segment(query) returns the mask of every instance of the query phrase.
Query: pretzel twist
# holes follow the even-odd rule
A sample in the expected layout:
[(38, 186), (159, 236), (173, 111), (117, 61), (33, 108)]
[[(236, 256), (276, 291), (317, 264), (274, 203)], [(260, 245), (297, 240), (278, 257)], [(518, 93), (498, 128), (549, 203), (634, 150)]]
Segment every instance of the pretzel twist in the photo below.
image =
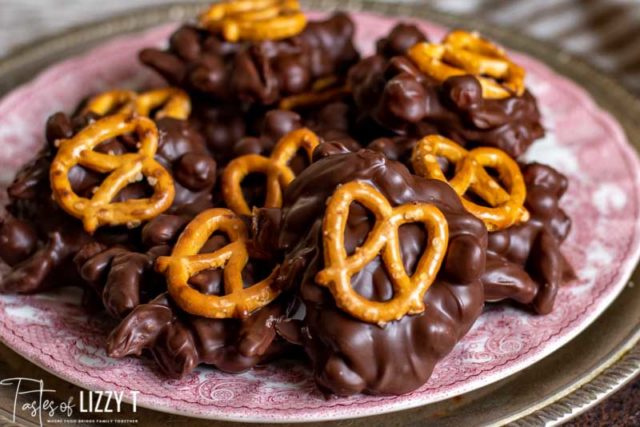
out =
[[(156, 270), (166, 275), (170, 296), (185, 311), (192, 314), (209, 318), (245, 318), (252, 312), (265, 306), (275, 299), (281, 292), (272, 286), (278, 267), (264, 280), (245, 288), (242, 273), (249, 260), (247, 245), (248, 239), (248, 232), (244, 221), (229, 209), (215, 208), (204, 211), (192, 220), (180, 236), (170, 256), (157, 258)], [(206, 269), (223, 269), (224, 295), (205, 295), (189, 286), (189, 279)], [(215, 232), (223, 232), (228, 238), (230, 243), (211, 253), (199, 253), (207, 241)]]
[[(50, 168), (50, 180), (54, 199), (67, 213), (82, 220), (86, 231), (91, 234), (102, 225), (126, 225), (130, 227), (139, 226), (141, 222), (155, 217), (170, 207), (174, 199), (175, 189), (171, 175), (154, 158), (158, 144), (158, 130), (153, 121), (144, 117), (132, 117), (125, 114), (120, 114), (105, 117), (89, 125), (72, 138), (62, 141)], [(79, 197), (74, 191), (69, 180), (70, 170), (77, 165), (108, 175), (90, 198)], [(125, 134), (135, 133), (140, 139), (138, 152), (115, 155), (101, 153), (93, 150), (101, 143)], [(120, 191), (130, 184), (144, 179), (145, 176), (155, 193), (149, 198), (111, 203)]]
[(290, 110), (317, 106), (341, 99), (351, 92), (346, 83), (342, 82), (335, 76), (332, 76), (320, 79), (314, 83), (310, 91), (286, 97), (279, 102), (278, 108), (284, 110)]
[(298, 0), (225, 0), (215, 4), (200, 16), (200, 25), (212, 32), (221, 33), (227, 41), (234, 42), (241, 40), (253, 41), (276, 40), (292, 37), (302, 32), (306, 26), (307, 21), (305, 15), (301, 12)]
[(92, 112), (102, 116), (113, 114), (137, 114), (141, 116), (148, 117), (156, 110), (154, 117), (156, 119), (167, 117), (183, 120), (188, 119), (191, 111), (191, 104), (189, 96), (183, 91), (172, 87), (164, 88), (147, 91), (139, 94), (133, 91), (123, 90), (115, 90), (102, 93), (90, 99), (85, 107), (84, 112)]
[[(423, 299), (425, 293), (434, 281), (446, 254), (448, 243), (448, 225), (446, 219), (440, 210), (433, 205), (424, 203), (410, 203), (393, 208), (382, 194), (372, 186), (363, 182), (353, 181), (339, 187), (329, 200), (323, 221), (324, 268), (316, 276), (316, 283), (328, 287), (336, 302), (337, 306), (354, 317), (366, 322), (380, 324), (399, 319), (407, 314), (418, 314), (425, 310)], [(380, 255), (394, 287), (394, 297), (390, 300), (379, 302), (368, 300), (356, 292), (351, 286), (351, 277), (360, 271), (378, 255)], [(425, 226), (428, 234), (426, 246), (413, 275), (409, 277), (404, 267), (398, 231), (402, 224), (420, 222)], [(375, 223), (364, 244), (356, 249), (352, 255), (348, 256), (345, 248), (344, 235), (349, 213), (350, 206), (354, 201), (361, 204), (375, 215)]]
[[(417, 143), (412, 156), (412, 165), (417, 175), (447, 182), (461, 198), (464, 207), (471, 213), (483, 221), (489, 231), (501, 230), (529, 219), (529, 214), (524, 205), (526, 197), (526, 188), (522, 174), (517, 163), (501, 150), (487, 147), (481, 147), (468, 151), (449, 139), (438, 135), (431, 135), (423, 138)], [(448, 181), (438, 162), (437, 157), (445, 158), (455, 166), (455, 175)], [(463, 196), (470, 190), (490, 206), (480, 205)], [(486, 166), (498, 171), (499, 181), (505, 184), (506, 190), (485, 170)]]
[(477, 77), (482, 87), (483, 97), (489, 99), (500, 99), (514, 95), (521, 96), (525, 89), (524, 85), (525, 71), (522, 67), (512, 62), (504, 50), (500, 47), (482, 38), (477, 33), (458, 30), (448, 34), (440, 44), (424, 42), (418, 43), (409, 49), (408, 56), (423, 72), (439, 82), (443, 82), (450, 77), (454, 76), (471, 74)]
[(251, 215), (251, 209), (243, 193), (241, 185), (243, 181), (249, 174), (258, 173), (266, 175), (266, 190), (265, 207), (270, 208), (281, 207), (283, 191), (295, 177), (294, 172), (288, 165), (299, 150), (304, 150), (310, 161), (314, 150), (320, 143), (319, 139), (315, 133), (306, 128), (302, 128), (291, 132), (284, 136), (276, 145), (270, 157), (254, 154), (241, 156), (231, 161), (226, 167), (222, 175), (222, 193), (226, 205), (238, 214)]

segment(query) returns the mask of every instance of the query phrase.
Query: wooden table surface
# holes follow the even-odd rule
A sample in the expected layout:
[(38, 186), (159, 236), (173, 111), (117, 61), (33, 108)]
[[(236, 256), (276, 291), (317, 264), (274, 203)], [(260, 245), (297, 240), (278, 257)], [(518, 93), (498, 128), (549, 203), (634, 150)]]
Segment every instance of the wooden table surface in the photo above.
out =
[[(428, 2), (432, 6), (446, 11), (480, 15), (501, 25), (513, 26), (535, 37), (541, 38), (590, 61), (594, 65), (619, 78), (630, 90), (640, 94), (640, 3), (633, 0), (544, 0), (533, 2), (497, 0), (452, 0)], [(42, 36), (77, 25), (123, 12), (134, 7), (176, 2), (176, 0), (112, 0), (99, 2), (86, 0), (0, 0), (0, 56), (7, 54), (16, 47)], [(599, 425), (640, 426), (640, 379), (636, 379), (604, 402), (568, 423), (572, 426)], [(20, 365), (24, 369), (24, 361), (1, 345), (0, 350), (0, 373), (5, 374)], [(144, 414), (150, 421), (159, 419), (149, 411), (143, 411), (138, 417)], [(12, 398), (7, 390), (0, 389), (0, 400)], [(60, 380), (58, 387), (70, 387)]]

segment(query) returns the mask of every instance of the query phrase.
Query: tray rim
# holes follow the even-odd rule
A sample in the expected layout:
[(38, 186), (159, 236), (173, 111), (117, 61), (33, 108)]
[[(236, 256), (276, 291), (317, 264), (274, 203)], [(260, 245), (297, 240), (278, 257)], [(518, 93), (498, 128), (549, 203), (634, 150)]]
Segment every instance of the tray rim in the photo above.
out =
[[(391, 16), (407, 16), (426, 19), (445, 26), (477, 29), (499, 40), (507, 46), (525, 52), (542, 61), (555, 71), (574, 81), (582, 77), (588, 78), (588, 82), (581, 79), (580, 86), (588, 92), (597, 104), (618, 119), (622, 116), (627, 120), (619, 120), (628, 135), (640, 135), (640, 124), (634, 124), (631, 117), (640, 115), (640, 101), (613, 79), (594, 68), (582, 59), (560, 51), (546, 42), (521, 35), (506, 27), (495, 26), (475, 17), (463, 17), (435, 10), (426, 5), (415, 2), (397, 4), (376, 0), (302, 0), (306, 7), (319, 10), (339, 10), (371, 12)], [(39, 63), (68, 48), (82, 46), (83, 50), (93, 43), (100, 42), (119, 34), (140, 31), (155, 25), (184, 20), (194, 15), (207, 1), (197, 1), (133, 9), (128, 13), (76, 26), (56, 34), (40, 38), (12, 50), (7, 56), (0, 58), (0, 76), (15, 75), (22, 68), (33, 68), (26, 78), (18, 77), (18, 84), (5, 87), (0, 84), (0, 97), (36, 77), (44, 68)], [(495, 424), (515, 423), (519, 425), (528, 425), (532, 423), (559, 424), (587, 410), (618, 390), (640, 373), (640, 318), (633, 332), (622, 341), (597, 368), (532, 407), (498, 420)], [(603, 107), (600, 102), (605, 93), (620, 106), (616, 111)], [(638, 143), (629, 137), (630, 142), (638, 152)]]

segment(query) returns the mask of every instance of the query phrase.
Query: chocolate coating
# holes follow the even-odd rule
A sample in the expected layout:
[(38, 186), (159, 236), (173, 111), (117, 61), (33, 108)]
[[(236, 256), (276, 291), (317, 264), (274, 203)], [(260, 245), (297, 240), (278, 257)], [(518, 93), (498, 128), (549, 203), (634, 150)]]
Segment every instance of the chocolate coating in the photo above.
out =
[(155, 262), (159, 256), (170, 255), (171, 248), (186, 225), (201, 209), (196, 205), (188, 205), (193, 211), (187, 209), (181, 215), (162, 214), (152, 219), (143, 226), (139, 238), (135, 232), (122, 244), (108, 244), (93, 242), (82, 247), (74, 257), (77, 270), (82, 280), (92, 291), (100, 305), (114, 318), (122, 319), (140, 304), (148, 302), (166, 290), (166, 282), (164, 276), (155, 271)]
[(147, 248), (152, 248), (156, 246), (169, 245), (175, 240), (187, 224), (193, 215), (179, 215), (161, 214), (148, 222), (142, 229), (141, 237), (143, 246)]
[(418, 43), (428, 41), (427, 37), (415, 24), (401, 23), (395, 25), (386, 37), (379, 39), (376, 43), (376, 52), (384, 57), (389, 58), (400, 55), (404, 55), (408, 49)]
[(239, 140), (249, 134), (248, 123), (252, 120), (245, 112), (232, 105), (218, 106), (207, 105), (204, 103), (196, 103), (193, 107), (193, 111), (190, 120), (191, 125), (204, 137), (207, 146), (211, 154), (216, 161), (219, 167), (226, 165), (234, 156), (234, 148)]
[(266, 113), (261, 121), (259, 135), (256, 137), (246, 137), (240, 140), (233, 149), (234, 157), (250, 154), (259, 154), (268, 156), (271, 152), (279, 140), (287, 134), (302, 127), (301, 118), (297, 113), (291, 111), (279, 110), (271, 110)]
[(436, 133), (446, 136), (467, 147), (482, 146), (493, 146), (503, 150), (513, 157), (521, 155), (532, 142), (544, 134), (535, 98), (527, 91), (521, 96), (513, 96), (503, 99), (484, 99), (478, 79), (470, 75), (451, 77), (441, 84), (421, 72), (407, 56), (396, 56), (390, 59), (378, 54), (362, 60), (350, 70), (349, 81), (355, 102), (361, 113), (361, 120), (373, 122), (382, 132), (416, 138)]
[[(290, 329), (296, 322), (282, 322), (281, 334), (294, 341), (300, 341), (312, 361), (315, 379), (323, 390), (340, 395), (348, 395), (361, 392), (373, 394), (401, 394), (417, 388), (428, 380), (434, 366), (468, 330), (482, 311), (484, 296), (479, 278), (484, 269), (487, 234), (482, 223), (464, 211), (457, 196), (446, 184), (412, 175), (402, 164), (387, 159), (381, 154), (366, 149), (353, 153), (333, 144), (324, 144), (318, 149), (317, 161), (303, 171), (287, 189), (280, 221), (268, 221), (270, 214), (262, 216), (262, 224), (279, 224), (280, 231), (276, 245), (285, 255), (278, 283), (285, 288), (299, 288), (301, 306), (289, 316), (299, 320), (300, 329), (294, 334)], [(323, 267), (321, 223), (327, 200), (339, 185), (358, 179), (372, 185), (384, 194), (393, 206), (416, 202), (433, 203), (443, 212), (448, 221), (450, 240), (445, 262), (435, 281), (424, 296), (425, 312), (388, 323), (384, 328), (356, 320), (337, 308), (330, 293), (314, 281), (315, 274)], [(376, 301), (387, 300), (392, 294), (392, 285), (379, 257), (352, 278), (352, 285), (359, 294)], [(422, 228), (413, 223), (400, 227), (401, 249), (406, 270), (411, 273), (424, 248), (425, 234)], [(348, 254), (363, 242), (372, 226), (371, 218), (361, 206), (357, 204), (352, 206), (345, 235)], [(268, 240), (262, 233), (270, 233), (269, 227), (257, 230), (256, 243)]]
[[(212, 365), (225, 372), (241, 372), (249, 369), (258, 363), (276, 355), (283, 351), (287, 346), (276, 337), (275, 324), (283, 314), (285, 305), (282, 298), (252, 313), (245, 319), (211, 319), (190, 315), (184, 312), (174, 305), (167, 294), (163, 293), (148, 303), (137, 305), (109, 336), (107, 343), (107, 352), (112, 357), (120, 358), (129, 355), (140, 355), (144, 349), (150, 350), (161, 370), (172, 377), (181, 377), (190, 372), (201, 363)], [(190, 284), (202, 293), (209, 295), (221, 295), (223, 288), (222, 275), (220, 270), (207, 270), (190, 279)], [(273, 267), (273, 263), (267, 262), (268, 266), (253, 262), (242, 272), (248, 286), (258, 280)], [(220, 236), (213, 236), (205, 246), (204, 251), (214, 251), (228, 243), (226, 239)]]
[[(139, 241), (138, 231), (125, 230), (117, 227), (98, 230), (94, 236), (89, 236), (83, 229), (80, 222), (67, 214), (52, 200), (49, 179), (50, 164), (57, 150), (58, 140), (71, 137), (99, 117), (92, 113), (81, 113), (71, 116), (57, 112), (48, 119), (45, 131), (47, 143), (35, 159), (23, 167), (7, 190), (10, 201), (6, 212), (2, 214), (0, 230), (0, 257), (12, 267), (0, 284), (0, 291), (26, 293), (38, 292), (53, 286), (81, 284), (83, 280), (73, 261), (74, 256), (84, 247), (93, 243), (105, 245), (103, 249), (110, 248), (116, 243), (123, 243), (134, 252), (144, 249), (135, 247)], [(210, 156), (204, 138), (185, 121), (168, 118), (157, 120), (160, 138), (156, 159), (173, 174), (176, 190), (176, 196), (170, 211), (179, 214), (189, 214), (212, 206), (212, 191), (216, 182), (216, 162)], [(104, 176), (76, 165), (69, 173), (69, 179), (75, 192), (84, 197), (90, 197), (95, 187), (101, 183)], [(127, 135), (101, 143), (95, 150), (99, 152), (119, 154), (136, 149), (134, 140)], [(115, 201), (146, 197), (148, 189), (145, 183), (136, 183), (125, 188), (116, 196)], [(129, 295), (127, 304), (107, 303), (107, 308), (113, 314), (126, 312), (138, 303)], [(132, 254), (130, 259), (137, 259), (137, 255)]]
[(565, 176), (548, 166), (536, 163), (521, 166), (527, 189), (526, 206), (531, 216), (529, 221), (502, 231), (490, 233), (487, 257), (487, 267), (482, 279), (487, 301), (497, 301), (505, 299), (511, 299), (524, 304), (530, 304), (537, 313), (544, 314), (549, 313), (552, 309), (559, 286), (576, 277), (574, 271), (560, 250), (560, 246), (570, 232), (571, 220), (559, 205), (559, 200), (566, 191), (568, 182)]
[(93, 289), (108, 313), (113, 317), (119, 319), (124, 317), (142, 302), (147, 301), (166, 289), (165, 278), (154, 271), (154, 263), (158, 256), (170, 254), (169, 246), (160, 246), (143, 253), (133, 251), (117, 246), (108, 247), (97, 243), (93, 243), (84, 246), (75, 256), (74, 260), (81, 278)]
[(136, 307), (109, 336), (107, 343), (107, 352), (111, 357), (120, 358), (130, 355), (141, 355), (143, 350), (148, 349), (163, 372), (171, 377), (180, 378), (193, 370), (200, 364), (212, 365), (225, 372), (237, 373), (245, 371), (284, 352), (289, 347), (276, 337), (274, 326), (282, 311), (278, 304), (272, 304), (258, 311), (245, 320), (227, 319), (210, 319), (187, 315), (175, 307), (166, 294), (162, 294), (150, 302)]
[(319, 105), (312, 109), (308, 109), (302, 113), (304, 125), (312, 130), (326, 142), (340, 143), (351, 151), (356, 151), (362, 148), (360, 144), (354, 137), (354, 122), (356, 114), (354, 105), (349, 101), (332, 101), (323, 105)]
[[(46, 125), (47, 144), (34, 159), (19, 170), (14, 180), (7, 190), (9, 203), (2, 215), (2, 227), (0, 227), (0, 257), (11, 266), (10, 271), (5, 274), (0, 282), (0, 292), (13, 293), (36, 293), (62, 284), (73, 283), (77, 277), (72, 260), (73, 254), (91, 239), (83, 230), (79, 222), (67, 215), (52, 201), (48, 177), (49, 168), (55, 146), (55, 140), (72, 135), (80, 125), (62, 114), (51, 116)], [(72, 174), (74, 188), (82, 188), (90, 178), (74, 170)]]
[(367, 149), (379, 152), (383, 154), (390, 159), (393, 160), (399, 161), (411, 168), (411, 158), (414, 148), (417, 143), (417, 139), (408, 137), (394, 136), (396, 137), (386, 137), (376, 138), (367, 145)]
[(146, 49), (140, 53), (140, 60), (163, 76), (170, 84), (180, 87), (196, 95), (218, 102), (223, 101), (255, 103), (262, 105), (272, 105), (282, 97), (307, 91), (316, 79), (333, 75), (344, 75), (349, 67), (357, 61), (359, 56), (352, 43), (354, 24), (346, 14), (336, 13), (328, 19), (309, 23), (301, 34), (284, 40), (270, 41), (229, 43), (219, 35), (191, 26), (183, 26), (172, 35), (168, 50)]
[(15, 265), (29, 257), (36, 249), (38, 238), (37, 231), (31, 223), (11, 217), (10, 215), (5, 215), (0, 226), (0, 258), (11, 266)]
[(176, 192), (173, 204), (169, 211), (174, 212), (189, 204), (210, 205), (211, 201), (211, 193), (216, 183), (217, 171), (217, 163), (210, 155), (204, 138), (186, 121), (169, 118), (163, 118), (157, 121), (158, 130), (161, 135), (156, 159), (166, 167), (173, 175)]

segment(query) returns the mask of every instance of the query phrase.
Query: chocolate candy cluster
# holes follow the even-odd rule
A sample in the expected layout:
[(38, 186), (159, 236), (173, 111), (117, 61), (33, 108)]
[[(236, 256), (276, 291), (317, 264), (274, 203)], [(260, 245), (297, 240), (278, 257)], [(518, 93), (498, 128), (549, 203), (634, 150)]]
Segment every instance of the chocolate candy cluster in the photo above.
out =
[(525, 204), (531, 215), (530, 219), (526, 222), (489, 235), (486, 270), (482, 280), (487, 301), (496, 301), (507, 298), (526, 304), (531, 304), (536, 313), (547, 314), (552, 310), (559, 286), (576, 277), (569, 263), (560, 251), (560, 245), (568, 236), (571, 226), (571, 220), (559, 205), (560, 199), (567, 189), (568, 181), (562, 174), (550, 167), (539, 163), (532, 163), (521, 166), (527, 189), (527, 199)]
[[(301, 173), (288, 189), (279, 220), (278, 234), (268, 229), (273, 223), (263, 222), (267, 229), (258, 231), (276, 237), (271, 245), (284, 253), (280, 286), (299, 290), (300, 305), (290, 317), (303, 319), (286, 321), (278, 327), (289, 340), (304, 347), (311, 361), (318, 386), (329, 392), (344, 395), (362, 392), (376, 394), (401, 394), (419, 387), (428, 379), (436, 362), (446, 355), (468, 330), (482, 311), (484, 296), (480, 279), (483, 268), (488, 234), (482, 223), (464, 210), (457, 196), (447, 184), (412, 175), (404, 166), (370, 150), (348, 151), (342, 146), (328, 143), (319, 149), (319, 159)], [(419, 202), (433, 202), (447, 217), (449, 240), (445, 261), (435, 281), (424, 296), (425, 311), (417, 315), (403, 317), (382, 327), (355, 319), (337, 307), (331, 295), (313, 279), (323, 267), (322, 246), (322, 226), (327, 200), (337, 187), (355, 180), (367, 182), (380, 191), (394, 206)], [(386, 301), (394, 295), (393, 282), (379, 255), (352, 279), (352, 286), (358, 294), (373, 301)], [(428, 243), (428, 237), (418, 224), (406, 224), (399, 229), (402, 257), (407, 274), (413, 274), (419, 259)], [(370, 214), (362, 205), (353, 204), (350, 210), (344, 240), (347, 253), (351, 253), (365, 242), (374, 224)]]
[(378, 43), (377, 54), (363, 59), (350, 70), (349, 81), (361, 118), (377, 128), (374, 132), (413, 138), (418, 138), (430, 134), (441, 134), (465, 146), (494, 146), (517, 158), (537, 139), (543, 136), (544, 132), (535, 98), (528, 90), (520, 96), (512, 96), (501, 99), (485, 99), (479, 80), (471, 75), (455, 75), (442, 82), (425, 73), (403, 52), (414, 43), (427, 39), (416, 27), (400, 25), (393, 29), (387, 38)]
[[(486, 302), (516, 301), (540, 314), (551, 312), (559, 286), (573, 278), (573, 271), (559, 248), (569, 233), (571, 221), (559, 205), (568, 180), (556, 170), (541, 164), (517, 164), (527, 195), (517, 224), (494, 231), (465, 208), (465, 197), (490, 210), (504, 201), (509, 189), (495, 193), (495, 201), (457, 193), (451, 178), (455, 168), (444, 156), (436, 159), (444, 179), (418, 175), (412, 162), (418, 141), (429, 135), (444, 135), (466, 148), (491, 146), (516, 158), (544, 133), (534, 96), (527, 90), (499, 98), (486, 97), (483, 80), (489, 77), (468, 71), (441, 80), (428, 73), (406, 53), (419, 43), (431, 49), (428, 37), (413, 25), (400, 24), (377, 43), (375, 55), (361, 59), (353, 44), (354, 23), (340, 12), (326, 19), (310, 22), (296, 35), (270, 40), (260, 31), (245, 31), (254, 38), (235, 40), (214, 23), (183, 26), (172, 35), (166, 50), (144, 49), (139, 59), (190, 96), (191, 113), (177, 119), (155, 108), (145, 111), (160, 135), (155, 160), (170, 174), (175, 192), (171, 206), (148, 222), (105, 225), (92, 234), (55, 202), (49, 170), (64, 144), (86, 129), (103, 131), (104, 117), (81, 103), (74, 114), (55, 113), (46, 124), (46, 145), (33, 161), (22, 168), (8, 190), (9, 199), (0, 228), (0, 256), (11, 268), (0, 282), (1, 292), (36, 293), (58, 286), (75, 285), (85, 290), (87, 307), (103, 309), (119, 322), (107, 339), (107, 352), (115, 359), (148, 351), (167, 375), (180, 378), (203, 363), (234, 374), (285, 356), (310, 365), (319, 388), (329, 394), (403, 394), (427, 382), (436, 363), (449, 353), (480, 316)], [(87, 200), (101, 196), (99, 186), (110, 180), (108, 167), (96, 172), (80, 163), (69, 170), (67, 178), (74, 194)], [(133, 156), (141, 144), (132, 134), (107, 137), (87, 155), (107, 165), (111, 156)], [(132, 180), (106, 202), (132, 204), (151, 195), (152, 180)], [(238, 287), (259, 307), (251, 310), (221, 310)], [(241, 188), (230, 196), (229, 164), (243, 158)], [(358, 195), (336, 212), (330, 211), (340, 190), (356, 184)], [(343, 274), (349, 269), (350, 300), (343, 298), (347, 291), (321, 274)], [(313, 143), (304, 140), (291, 152), (283, 142), (294, 132), (316, 136)], [(251, 212), (233, 212), (229, 196), (246, 200)], [(294, 112), (277, 108), (283, 100), (304, 94), (305, 103), (292, 103)], [(368, 309), (391, 314), (390, 320), (369, 321)], [(404, 209), (408, 212), (390, 229), (390, 214)], [(343, 264), (336, 266), (329, 245), (342, 256)], [(482, 185), (476, 170), (467, 185)], [(366, 198), (384, 201), (379, 207), (362, 202)], [(203, 229), (184, 231), (201, 220)], [(257, 282), (269, 293), (256, 295)], [(427, 221), (418, 216), (420, 212), (436, 216)], [(384, 236), (397, 235), (397, 246)], [(158, 268), (171, 260), (173, 268)], [(365, 251), (372, 259), (362, 263)]]
[(203, 96), (217, 104), (244, 102), (262, 105), (273, 105), (286, 96), (307, 92), (316, 81), (325, 77), (344, 76), (349, 67), (360, 58), (353, 44), (354, 25), (347, 15), (338, 13), (325, 20), (310, 22), (301, 34), (281, 40), (265, 40), (257, 42), (229, 42), (220, 34), (213, 34), (205, 29), (187, 25), (180, 28), (170, 38), (168, 50), (146, 49), (140, 53), (140, 60), (163, 76), (171, 84), (183, 88), (196, 96)]

